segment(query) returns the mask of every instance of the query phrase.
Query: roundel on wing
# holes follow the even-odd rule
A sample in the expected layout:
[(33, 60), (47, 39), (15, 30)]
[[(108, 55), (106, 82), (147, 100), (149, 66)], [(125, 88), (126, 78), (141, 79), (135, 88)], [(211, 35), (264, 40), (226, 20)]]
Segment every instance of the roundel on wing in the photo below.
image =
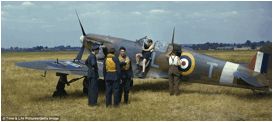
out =
[(181, 56), (180, 57), (181, 66), (180, 66), (179, 70), (181, 71), (181, 75), (189, 75), (193, 71), (195, 66), (195, 62), (194, 58), (190, 53), (186, 52), (182, 52)]

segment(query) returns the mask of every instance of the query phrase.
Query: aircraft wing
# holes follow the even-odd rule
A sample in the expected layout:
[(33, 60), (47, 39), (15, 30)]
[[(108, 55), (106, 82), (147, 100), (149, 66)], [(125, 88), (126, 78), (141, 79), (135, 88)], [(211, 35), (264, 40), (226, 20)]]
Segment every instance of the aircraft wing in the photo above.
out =
[[(66, 74), (72, 74), (76, 75), (87, 76), (88, 72), (88, 68), (85, 64), (85, 60), (81, 60), (80, 62), (75, 62), (72, 60), (60, 60), (59, 59), (58, 64), (56, 60), (49, 60), (47, 61), (35, 61), (23, 62), (15, 63), (15, 65), (20, 67), (32, 69), (44, 71), (56, 72)], [(165, 72), (161, 73), (160, 71), (158, 75), (158, 72), (154, 69), (149, 72), (153, 77), (150, 78), (169, 78), (168, 77)], [(97, 60), (98, 70), (99, 68), (98, 74), (99, 72), (99, 77), (103, 77), (103, 70), (102, 72), (103, 66), (103, 60)], [(136, 77), (135, 75), (134, 79), (138, 79), (137, 75)], [(149, 78), (151, 77), (147, 77)]]
[[(16, 66), (18, 66), (26, 68), (39, 70), (46, 71), (56, 72), (60, 73), (69, 74), (73, 74), (78, 75), (87, 76), (88, 71), (88, 67), (84, 64), (85, 60), (82, 60), (78, 62), (77, 61), (75, 62), (72, 60), (61, 60), (57, 61), (55, 60), (51, 60), (49, 61), (35, 61), (23, 62), (15, 63)], [(102, 77), (103, 77), (102, 69), (103, 65), (103, 61), (102, 60), (98, 60), (97, 65), (98, 63), (99, 71), (99, 76)]]

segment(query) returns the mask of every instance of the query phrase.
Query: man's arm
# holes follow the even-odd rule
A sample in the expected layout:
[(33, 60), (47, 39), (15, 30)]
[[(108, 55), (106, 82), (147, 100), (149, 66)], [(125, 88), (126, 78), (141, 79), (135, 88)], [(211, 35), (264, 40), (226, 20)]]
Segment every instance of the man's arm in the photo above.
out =
[(120, 62), (120, 66), (125, 66), (127, 64), (124, 62)]
[(89, 58), (89, 56), (85, 62), (85, 65), (89, 68), (88, 64), (89, 62), (88, 63)]
[(182, 65), (181, 64), (179, 56), (177, 56), (178, 66)]
[(94, 68), (97, 72), (98, 68), (97, 65), (96, 56), (93, 56), (91, 59), (91, 65), (92, 67), (90, 68)]
[(167, 52), (166, 57), (169, 59), (172, 52), (172, 51), (168, 53)]
[(133, 78), (133, 72), (132, 68), (131, 61), (130, 62), (129, 75), (129, 77)]
[(151, 47), (147, 49), (142, 49), (145, 51), (149, 51), (153, 49), (154, 47), (154, 45), (151, 46)]
[(143, 47), (142, 45), (142, 49), (145, 51), (144, 45)]
[(115, 64), (116, 62), (116, 67), (118, 79), (121, 79), (121, 75), (120, 66), (120, 61), (116, 58)]
[(106, 74), (106, 67), (105, 62), (107, 58), (105, 58), (103, 64), (103, 74), (104, 78)]

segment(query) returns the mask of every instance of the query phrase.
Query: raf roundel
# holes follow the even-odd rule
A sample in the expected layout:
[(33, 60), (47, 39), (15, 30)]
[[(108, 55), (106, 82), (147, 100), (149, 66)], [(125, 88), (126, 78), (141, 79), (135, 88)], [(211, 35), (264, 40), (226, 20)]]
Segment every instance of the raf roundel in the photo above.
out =
[(182, 75), (189, 75), (193, 71), (195, 66), (195, 62), (194, 58), (190, 53), (186, 52), (182, 52), (181, 57), (180, 55), (180, 59), (181, 65), (179, 69), (180, 69)]

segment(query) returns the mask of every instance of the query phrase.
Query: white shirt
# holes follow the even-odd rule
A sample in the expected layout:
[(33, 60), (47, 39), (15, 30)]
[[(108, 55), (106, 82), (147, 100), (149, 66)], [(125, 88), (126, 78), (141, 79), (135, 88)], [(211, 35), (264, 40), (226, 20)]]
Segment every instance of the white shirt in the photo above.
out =
[(153, 44), (147, 49), (151, 49), (150, 52), (153, 52), (153, 49), (150, 48), (154, 45)]
[(169, 61), (169, 65), (176, 65), (177, 67), (178, 63), (178, 59), (177, 61), (178, 57), (179, 56), (170, 56)]

